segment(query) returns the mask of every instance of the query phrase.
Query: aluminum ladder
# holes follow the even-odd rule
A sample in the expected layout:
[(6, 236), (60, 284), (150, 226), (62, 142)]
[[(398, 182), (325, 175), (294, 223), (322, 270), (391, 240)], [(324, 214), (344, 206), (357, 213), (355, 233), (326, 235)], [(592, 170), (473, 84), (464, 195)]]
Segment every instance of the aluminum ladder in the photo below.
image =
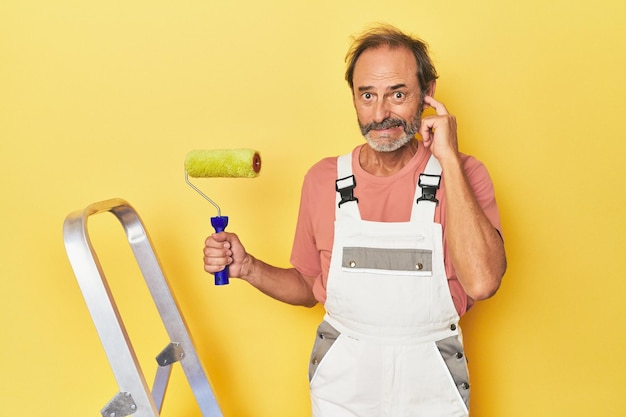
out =
[[(160, 414), (173, 363), (180, 362), (201, 411), (203, 417), (223, 417), (206, 374), (198, 357), (184, 320), (172, 295), (146, 230), (139, 216), (129, 203), (121, 199), (111, 199), (90, 205), (84, 209), (69, 214), (64, 221), (63, 233), (66, 252), (101, 341), (118, 385), (119, 391), (101, 410), (102, 417), (121, 417), (131, 415), (139, 417), (156, 417)], [(138, 361), (99, 261), (89, 238), (87, 227), (88, 217), (105, 212), (115, 215), (123, 227), (134, 255), (171, 342), (156, 357), (158, 366), (152, 390), (148, 387), (141, 367)]]

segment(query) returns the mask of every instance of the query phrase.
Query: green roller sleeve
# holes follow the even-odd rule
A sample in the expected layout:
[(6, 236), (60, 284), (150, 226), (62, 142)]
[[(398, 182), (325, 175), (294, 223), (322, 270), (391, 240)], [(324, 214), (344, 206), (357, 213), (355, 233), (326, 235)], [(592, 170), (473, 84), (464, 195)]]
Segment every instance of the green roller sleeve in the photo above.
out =
[(252, 149), (222, 149), (220, 150), (193, 150), (188, 152), (185, 161), (185, 169), (190, 177), (199, 178), (220, 177), (249, 178), (258, 177), (261, 166), (261, 159), (259, 153)]

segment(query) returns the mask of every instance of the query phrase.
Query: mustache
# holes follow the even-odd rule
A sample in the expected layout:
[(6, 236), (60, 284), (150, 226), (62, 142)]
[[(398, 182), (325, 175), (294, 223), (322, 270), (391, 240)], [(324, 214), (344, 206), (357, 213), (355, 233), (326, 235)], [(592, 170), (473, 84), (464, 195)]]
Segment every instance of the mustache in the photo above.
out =
[(373, 122), (360, 126), (362, 134), (365, 135), (373, 129), (377, 130), (382, 129), (386, 129), (398, 127), (402, 127), (406, 132), (408, 127), (407, 122), (401, 119), (391, 118), (386, 118), (381, 123)]

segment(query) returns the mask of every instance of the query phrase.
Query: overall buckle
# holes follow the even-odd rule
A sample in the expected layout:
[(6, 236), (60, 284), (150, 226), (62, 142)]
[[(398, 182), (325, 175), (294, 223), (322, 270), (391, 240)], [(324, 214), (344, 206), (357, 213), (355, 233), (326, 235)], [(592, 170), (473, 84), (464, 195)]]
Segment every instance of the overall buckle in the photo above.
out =
[(420, 201), (428, 201), (435, 202), (438, 206), (439, 201), (436, 197), (436, 191), (440, 188), (441, 176), (439, 175), (420, 174), (419, 179), (418, 185), (422, 188), (422, 196), (417, 199), (416, 203), (419, 204)]
[(338, 205), (340, 208), (342, 204), (347, 202), (354, 201), (358, 203), (358, 198), (354, 197), (354, 189), (356, 186), (356, 181), (354, 175), (352, 175), (347, 177), (336, 180), (336, 191), (340, 193), (341, 197), (341, 200)]

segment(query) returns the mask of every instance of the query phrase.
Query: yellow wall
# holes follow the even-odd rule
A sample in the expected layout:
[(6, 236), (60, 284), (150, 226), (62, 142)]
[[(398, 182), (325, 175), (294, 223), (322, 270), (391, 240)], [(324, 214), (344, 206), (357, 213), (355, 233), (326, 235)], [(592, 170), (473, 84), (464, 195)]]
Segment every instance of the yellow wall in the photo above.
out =
[[(1, 414), (6, 416), (95, 415), (118, 390), (65, 253), (61, 229), (67, 213), (115, 196), (127, 199), (143, 217), (227, 417), (309, 416), (306, 371), (312, 333), (323, 311), (280, 305), (240, 282), (217, 289), (201, 268), (201, 248), (214, 210), (184, 183), (182, 162), (188, 149), (253, 147), (262, 151), (264, 166), (260, 179), (202, 180), (200, 186), (218, 201), (251, 252), (277, 265), (287, 266), (302, 177), (307, 167), (323, 156), (341, 154), (361, 142), (343, 73), (343, 58), (350, 36), (372, 21), (387, 21), (423, 37), (430, 43), (440, 74), (437, 95), (458, 117), (462, 150), (482, 158), (492, 172), (502, 213), (510, 267), (498, 296), (479, 305), (464, 320), (473, 384), (474, 416), (494, 417), (626, 415), (625, 319), (626, 219), (624, 115), (626, 111), (626, 7), (622, 1), (415, 1), (147, 1), (7, 0), (0, 2), (0, 179), (2, 186), (0, 250), (0, 294), (2, 379), (0, 389)], [(154, 374), (154, 357), (167, 343), (131, 261), (121, 229), (111, 217), (93, 218), (92, 235), (127, 320), (150, 382)], [(174, 376), (163, 415), (192, 417), (199, 414), (179, 369)]]

